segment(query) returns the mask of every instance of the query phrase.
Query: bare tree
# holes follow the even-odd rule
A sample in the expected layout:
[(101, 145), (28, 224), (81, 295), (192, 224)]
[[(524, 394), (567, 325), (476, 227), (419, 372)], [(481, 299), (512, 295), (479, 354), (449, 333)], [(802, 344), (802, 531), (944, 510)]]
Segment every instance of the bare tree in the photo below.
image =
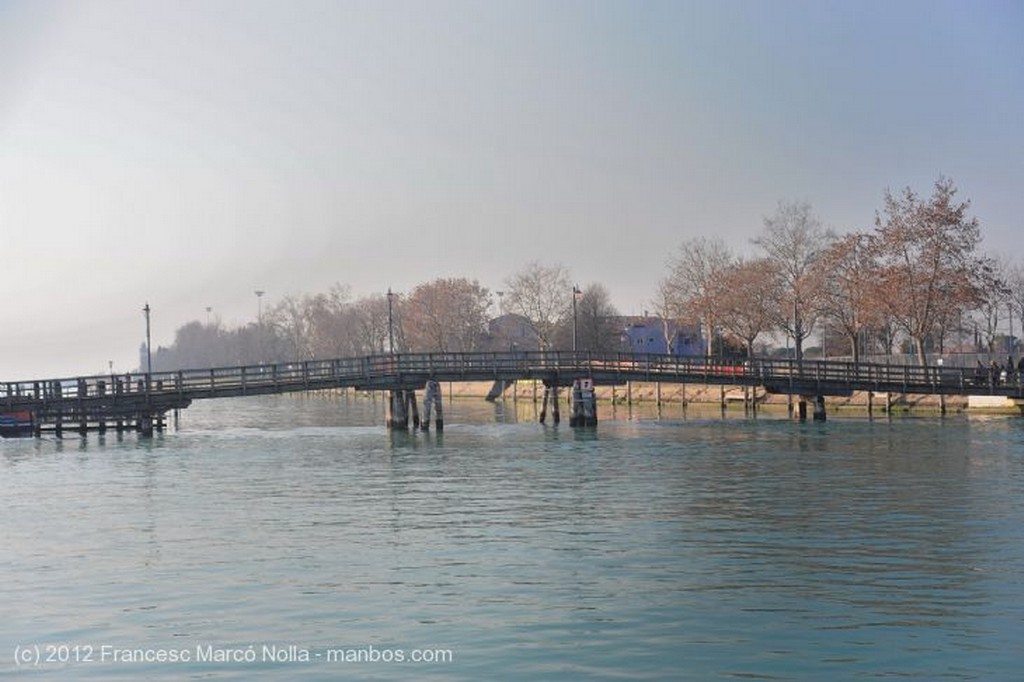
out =
[[(596, 352), (613, 352), (621, 348), (621, 330), (614, 324), (619, 314), (611, 302), (607, 289), (598, 282), (584, 287), (577, 302), (576, 312), (578, 349)], [(564, 316), (564, 321), (556, 333), (555, 341), (559, 347), (572, 347), (572, 328), (573, 320), (570, 300), (569, 309)]]
[(876, 283), (877, 265), (872, 237), (865, 233), (854, 232), (846, 235), (836, 241), (821, 255), (820, 266), (824, 273), (822, 285), (821, 311), (829, 319), (833, 321), (849, 340), (851, 353), (854, 362), (860, 362), (861, 338), (865, 329), (881, 327), (883, 315), (878, 300)]
[(351, 291), (347, 285), (334, 284), (325, 296), (318, 297), (318, 304), (315, 347), (316, 357), (343, 357), (359, 355), (361, 351), (357, 343), (356, 332), (357, 327), (354, 306), (351, 300)]
[(305, 360), (313, 358), (314, 320), (315, 297), (287, 295), (264, 315), (263, 326), (274, 330), (288, 344), (284, 359), (293, 360)]
[(779, 280), (774, 263), (766, 259), (737, 262), (723, 274), (720, 307), (721, 322), (724, 330), (742, 339), (747, 349), (748, 356), (753, 357), (754, 344), (758, 336), (772, 329), (778, 314), (777, 310), (780, 297)]
[(356, 344), (362, 354), (384, 353), (389, 337), (388, 301), (386, 296), (380, 293), (358, 299), (353, 305), (354, 320), (357, 328)]
[(774, 215), (764, 218), (764, 231), (753, 243), (762, 248), (778, 274), (780, 289), (784, 294), (777, 321), (777, 325), (793, 337), (797, 361), (803, 358), (803, 342), (813, 331), (820, 308), (822, 293), (822, 271), (816, 267), (821, 255), (834, 239), (834, 235), (824, 227), (807, 202), (780, 202)]
[(668, 277), (664, 277), (658, 284), (656, 295), (651, 303), (660, 320), (665, 347), (669, 353), (674, 352), (671, 346), (672, 338), (670, 332), (669, 321), (678, 314), (678, 307), (675, 292), (675, 288)]
[(944, 335), (951, 320), (958, 319), (961, 311), (975, 308), (984, 300), (986, 291), (998, 284), (991, 259), (975, 255), (981, 236), (977, 218), (966, 215), (971, 202), (955, 202), (956, 188), (951, 180), (941, 177), (935, 183), (932, 196), (925, 202), (908, 186), (897, 197), (886, 191), (884, 214), (876, 214), (876, 231), (881, 266), (879, 278), (883, 294), (880, 299), (894, 322), (913, 342), (918, 361), (926, 368), (926, 339)]
[(507, 310), (522, 315), (532, 324), (539, 338), (542, 348), (550, 348), (559, 325), (571, 311), (572, 284), (568, 270), (560, 264), (546, 266), (533, 261), (507, 280), (504, 301)]
[(673, 258), (669, 262), (669, 273), (659, 286), (659, 297), (665, 302), (663, 321), (672, 316), (700, 320), (707, 342), (706, 353), (711, 356), (713, 339), (719, 320), (723, 290), (723, 277), (736, 259), (721, 240), (700, 237), (684, 241)]
[(985, 344), (991, 354), (995, 350), (995, 343), (1000, 332), (1000, 328), (1004, 313), (1012, 314), (1011, 310), (1013, 290), (1009, 283), (1010, 269), (1008, 262), (991, 257), (994, 279), (990, 285), (984, 289), (977, 306), (977, 312), (982, 322), (981, 330), (984, 336)]
[(1019, 328), (1024, 336), (1024, 265), (1018, 262), (1009, 265), (1006, 275), (1006, 280), (1008, 291), (1008, 303), (1011, 315), (1015, 314), (1017, 319), (1020, 324)]
[(404, 327), (410, 350), (453, 352), (468, 352), (476, 349), (480, 340), (487, 330), (488, 312), (490, 304), (489, 291), (474, 280), (440, 278), (431, 282), (418, 285), (410, 294), (404, 305)]

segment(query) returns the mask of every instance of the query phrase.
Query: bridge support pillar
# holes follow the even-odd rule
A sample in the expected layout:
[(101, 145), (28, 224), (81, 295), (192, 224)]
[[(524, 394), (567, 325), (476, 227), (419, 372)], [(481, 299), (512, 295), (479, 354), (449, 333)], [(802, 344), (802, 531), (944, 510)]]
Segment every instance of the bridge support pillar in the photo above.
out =
[(436, 421), (435, 425), (437, 431), (442, 431), (444, 426), (443, 416), (442, 395), (440, 385), (434, 378), (427, 381), (424, 394), (424, 417), (421, 423), (421, 427), (423, 431), (429, 430), (429, 427), (432, 409), (436, 410)]
[(574, 381), (571, 394), (571, 404), (570, 427), (591, 427), (596, 426), (598, 421), (594, 388), (592, 379), (580, 379)]
[(824, 396), (819, 395), (814, 397), (814, 405), (813, 420), (823, 422), (827, 419), (825, 400)]
[(406, 391), (406, 396), (408, 411), (411, 415), (413, 428), (414, 430), (419, 428), (421, 423), (415, 391), (414, 390)]
[(807, 420), (807, 401), (805, 397), (801, 396), (797, 403), (797, 412), (799, 421), (803, 422)]
[(137, 428), (141, 438), (152, 438), (154, 433), (154, 421), (152, 415), (143, 415), (138, 418)]

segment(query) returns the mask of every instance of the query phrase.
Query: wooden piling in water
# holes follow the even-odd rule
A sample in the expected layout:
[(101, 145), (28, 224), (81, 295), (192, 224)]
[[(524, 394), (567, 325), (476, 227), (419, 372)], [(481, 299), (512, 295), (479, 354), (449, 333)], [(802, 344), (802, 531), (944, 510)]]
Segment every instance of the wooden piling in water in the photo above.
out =
[(588, 379), (578, 379), (573, 382), (570, 397), (570, 427), (589, 427), (597, 425), (597, 413), (595, 393), (592, 380)]
[(436, 380), (430, 379), (426, 384), (424, 394), (424, 417), (421, 423), (421, 429), (425, 431), (429, 430), (429, 424), (432, 410), (436, 412), (436, 427), (437, 431), (442, 431), (444, 426), (443, 415), (443, 410), (440, 385)]
[(408, 414), (406, 410), (406, 398), (403, 390), (398, 389), (389, 391), (389, 404), (387, 424), (388, 428), (394, 430), (408, 430)]
[(405, 392), (406, 394), (406, 399), (409, 413), (411, 413), (413, 429), (418, 429), (420, 426), (420, 417), (415, 392), (414, 390), (409, 390)]

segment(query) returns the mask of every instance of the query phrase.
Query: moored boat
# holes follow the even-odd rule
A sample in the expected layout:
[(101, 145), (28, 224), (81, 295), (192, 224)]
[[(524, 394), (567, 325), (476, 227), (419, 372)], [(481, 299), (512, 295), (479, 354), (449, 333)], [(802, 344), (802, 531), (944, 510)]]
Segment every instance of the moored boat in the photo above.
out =
[(10, 412), (0, 414), (0, 437), (23, 437), (32, 436), (34, 431), (34, 422), (32, 412), (25, 410)]

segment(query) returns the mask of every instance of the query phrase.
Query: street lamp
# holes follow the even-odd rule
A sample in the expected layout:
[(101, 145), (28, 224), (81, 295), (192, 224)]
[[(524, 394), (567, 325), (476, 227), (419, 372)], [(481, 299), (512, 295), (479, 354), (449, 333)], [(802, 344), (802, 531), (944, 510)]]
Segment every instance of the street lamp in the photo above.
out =
[(574, 283), (572, 292), (573, 298), (572, 297), (573, 313), (573, 350), (574, 352), (578, 350), (578, 326), (577, 303), (583, 292)]
[(206, 313), (206, 323), (208, 327), (210, 324), (210, 315), (212, 311), (212, 307), (208, 305), (205, 309)]
[(261, 303), (263, 295), (266, 293), (264, 290), (255, 290), (254, 292), (257, 297), (258, 301), (258, 323), (262, 328), (262, 303)]
[(151, 309), (147, 301), (143, 309), (146, 323), (146, 342), (147, 364), (147, 375), (152, 374), (151, 353), (151, 332), (150, 317)]
[(393, 302), (394, 294), (389, 286), (387, 293), (388, 309), (388, 318), (389, 352), (394, 355), (394, 344), (393, 321)]

